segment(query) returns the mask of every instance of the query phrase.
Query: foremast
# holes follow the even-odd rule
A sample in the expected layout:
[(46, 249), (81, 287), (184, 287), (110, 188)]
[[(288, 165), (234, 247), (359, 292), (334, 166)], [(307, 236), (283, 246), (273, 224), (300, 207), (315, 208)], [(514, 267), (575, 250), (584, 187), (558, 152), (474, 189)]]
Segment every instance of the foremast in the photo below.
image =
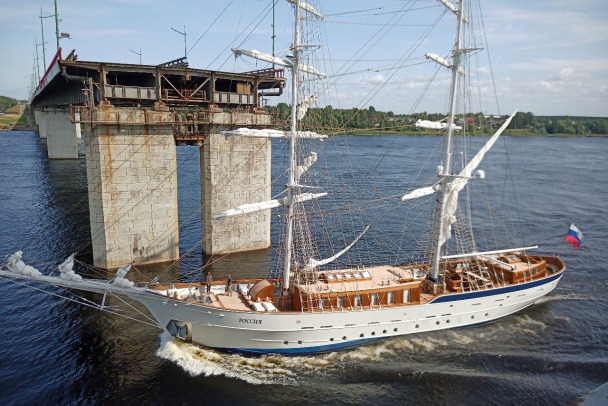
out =
[(292, 135), (290, 138), (290, 161), (287, 187), (286, 210), (286, 226), (285, 249), (283, 268), (283, 280), (280, 300), (284, 303), (288, 303), (292, 253), (293, 237), (294, 215), (294, 196), (296, 161), (297, 115), (298, 89), (298, 73), (300, 46), (300, 0), (295, 0), (295, 8), (293, 50), (293, 59), (291, 68), (292, 72), (292, 97), (290, 130)]
[(438, 193), (437, 206), (434, 229), (435, 245), (432, 249), (432, 276), (436, 279), (438, 278), (442, 248), (448, 237), (444, 231), (446, 220), (445, 216), (446, 210), (446, 200), (452, 168), (452, 140), (455, 118), (456, 100), (459, 78), (461, 73), (460, 64), (460, 59), (462, 48), (462, 27), (465, 22), (463, 13), (464, 7), (464, 0), (459, 1), (461, 7), (457, 8), (445, 0), (440, 0), (446, 7), (456, 15), (458, 19), (457, 26), (457, 36), (455, 46), (453, 53), (453, 64), (449, 66), (452, 70), (452, 78), (450, 92), (450, 109), (448, 123), (444, 139), (441, 164), (439, 168), (440, 186)]

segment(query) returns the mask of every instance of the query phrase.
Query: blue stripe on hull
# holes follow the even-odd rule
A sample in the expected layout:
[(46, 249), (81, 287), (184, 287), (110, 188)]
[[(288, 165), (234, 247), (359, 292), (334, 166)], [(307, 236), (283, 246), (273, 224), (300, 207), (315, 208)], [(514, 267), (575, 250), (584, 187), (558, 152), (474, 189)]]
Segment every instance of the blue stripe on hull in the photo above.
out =
[(563, 273), (561, 272), (549, 277), (535, 281), (517, 285), (487, 290), (476, 291), (474, 292), (450, 294), (441, 296), (429, 302), (428, 304), (442, 303), (463, 300), (465, 300), (514, 292), (539, 286), (549, 283), (561, 277)]
[(222, 351), (242, 353), (245, 354), (253, 354), (257, 355), (264, 354), (298, 355), (305, 355), (323, 353), (350, 348), (352, 347), (370, 343), (377, 340), (389, 337), (379, 337), (377, 338), (371, 338), (352, 341), (341, 343), (311, 347), (295, 348), (256, 349), (248, 348), (223, 348)]

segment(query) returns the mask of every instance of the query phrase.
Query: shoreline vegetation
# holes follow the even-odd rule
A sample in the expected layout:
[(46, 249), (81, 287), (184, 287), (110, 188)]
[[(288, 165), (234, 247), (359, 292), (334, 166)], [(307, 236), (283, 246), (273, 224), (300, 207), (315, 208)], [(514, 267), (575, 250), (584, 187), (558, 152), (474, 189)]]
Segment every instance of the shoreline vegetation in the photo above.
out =
[[(416, 127), (416, 122), (420, 120), (439, 121), (445, 122), (447, 114), (430, 113), (396, 114), (391, 111), (387, 112), (378, 111), (372, 106), (366, 109), (334, 109), (331, 105), (321, 108), (309, 108), (302, 124), (305, 129), (332, 135), (443, 135), (444, 130), (430, 130)], [(523, 137), (608, 137), (608, 117), (556, 116), (537, 116), (529, 112), (518, 112), (503, 135)], [(469, 113), (458, 117), (456, 124), (466, 128), (468, 135), (491, 136), (509, 115), (488, 115), (481, 113)], [(264, 108), (275, 116), (278, 122), (284, 122), (286, 128), (289, 118), (289, 105), (280, 102), (277, 106), (268, 106)]]
[[(438, 136), (443, 135), (444, 130), (429, 130), (416, 127), (416, 120), (443, 121), (447, 118), (445, 114), (431, 113), (396, 114), (391, 111), (387, 112), (378, 111), (372, 106), (366, 109), (335, 109), (330, 105), (322, 108), (309, 108), (306, 116), (302, 123), (305, 129), (332, 135), (359, 135), (366, 136), (383, 135)], [(529, 112), (518, 112), (503, 135), (521, 137), (608, 137), (608, 117), (561, 116), (537, 116)], [(20, 131), (37, 130), (32, 118), (28, 119), (25, 102), (0, 95), (0, 130), (16, 130)], [(458, 117), (457, 124), (466, 128), (469, 135), (489, 136), (507, 119), (507, 115), (485, 115), (481, 113), (473, 113)], [(276, 106), (267, 106), (263, 108), (275, 117), (276, 122), (283, 123), (288, 127), (290, 106), (285, 103), (280, 103)], [(188, 112), (188, 108), (177, 113), (185, 116)]]

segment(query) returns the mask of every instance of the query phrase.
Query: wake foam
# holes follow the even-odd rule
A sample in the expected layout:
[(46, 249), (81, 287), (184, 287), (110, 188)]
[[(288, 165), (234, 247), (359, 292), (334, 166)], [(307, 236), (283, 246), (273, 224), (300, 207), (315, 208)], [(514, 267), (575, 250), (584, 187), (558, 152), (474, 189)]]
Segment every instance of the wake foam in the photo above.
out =
[(175, 363), (192, 376), (211, 376), (218, 375), (239, 379), (251, 384), (261, 385), (266, 384), (299, 385), (305, 383), (309, 377), (317, 376), (328, 368), (337, 367), (338, 356), (335, 352), (316, 356), (291, 356), (273, 355), (251, 356), (233, 353), (220, 352), (209, 348), (183, 342), (179, 339), (175, 339), (165, 332), (161, 334), (161, 345), (157, 352), (157, 356)]

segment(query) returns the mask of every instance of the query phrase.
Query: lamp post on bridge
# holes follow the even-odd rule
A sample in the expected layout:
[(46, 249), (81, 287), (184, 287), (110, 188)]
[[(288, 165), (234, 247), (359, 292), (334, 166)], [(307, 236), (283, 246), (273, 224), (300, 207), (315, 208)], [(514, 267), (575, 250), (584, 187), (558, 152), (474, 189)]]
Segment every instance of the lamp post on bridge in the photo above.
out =
[(55, 19), (56, 30), (55, 32), (56, 36), (56, 40), (57, 50), (58, 51), (60, 47), (60, 39), (69, 39), (70, 37), (68, 33), (59, 33), (59, 23), (57, 7), (57, 0), (54, 0), (54, 7), (56, 13), (44, 16), (43, 12), (41, 7), (40, 12), (41, 28), (42, 38), (43, 54), (44, 70), (46, 71), (47, 66), (46, 63), (46, 57), (44, 44), (47, 44), (44, 40), (44, 33), (43, 18), (49, 18), (54, 17)]
[(139, 55), (139, 63), (141, 66), (142, 62), (142, 58), (141, 60), (142, 53), (140, 48), (139, 53), (133, 50), (129, 50), (133, 53), (137, 55)]
[(35, 39), (36, 50), (35, 67), (37, 71), (37, 76), (38, 82), (40, 79), (40, 75), (39, 62), (40, 56), (39, 58), (38, 47), (41, 46), (42, 46), (44, 51), (44, 45), (47, 43), (37, 43), (37, 40)]
[(45, 44), (47, 44), (44, 39), (44, 34), (43, 19), (45, 18), (49, 18), (55, 16), (54, 14), (43, 16), (42, 12), (42, 8), (41, 7), (40, 12), (41, 29), (42, 39), (42, 44), (41, 42), (43, 53), (43, 58), (44, 68), (45, 72), (47, 68), (46, 61)]
[(184, 31), (182, 32), (172, 28), (171, 29), (177, 33), (183, 35), (184, 39), (184, 58), (188, 57), (187, 56), (187, 50), (186, 41), (187, 35), (185, 25), (184, 27)]

